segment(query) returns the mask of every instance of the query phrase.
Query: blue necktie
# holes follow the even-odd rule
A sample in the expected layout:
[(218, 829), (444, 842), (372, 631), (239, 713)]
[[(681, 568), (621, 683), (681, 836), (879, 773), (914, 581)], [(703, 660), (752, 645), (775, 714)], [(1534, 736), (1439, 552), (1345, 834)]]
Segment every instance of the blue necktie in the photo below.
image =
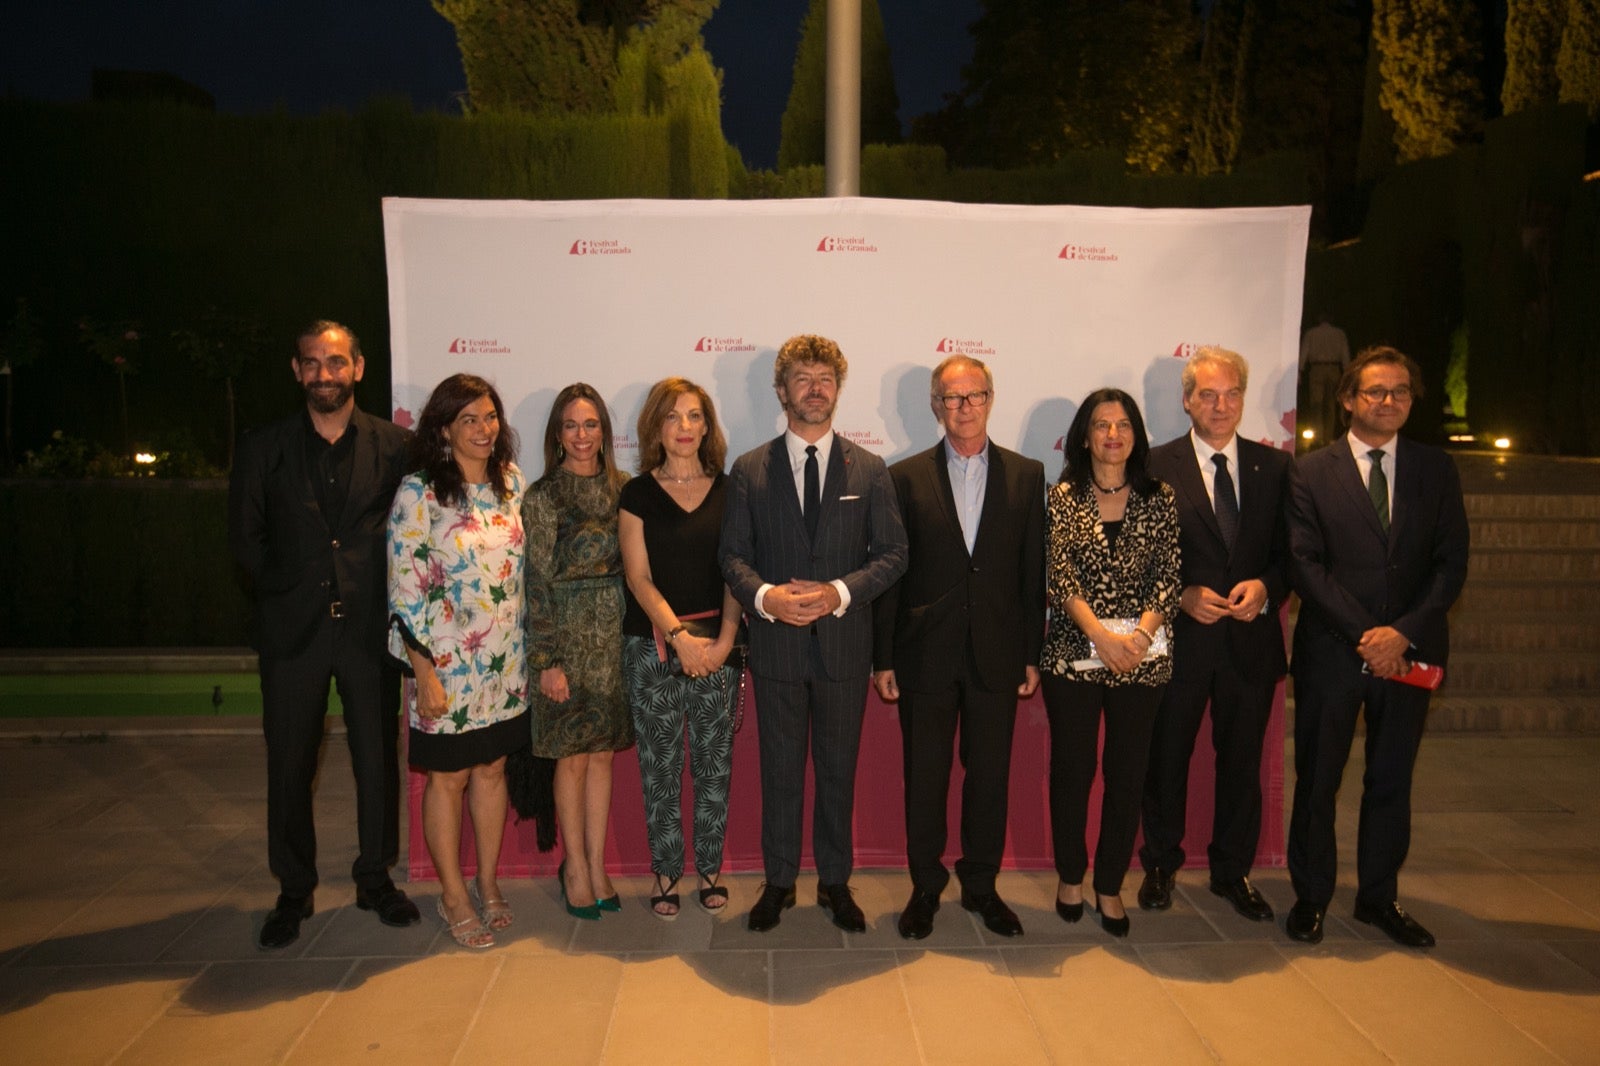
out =
[(1236, 538), (1239, 521), (1239, 507), (1234, 483), (1228, 470), (1228, 460), (1224, 454), (1216, 453), (1210, 458), (1216, 468), (1214, 487), (1214, 509), (1225, 546), (1231, 551)]

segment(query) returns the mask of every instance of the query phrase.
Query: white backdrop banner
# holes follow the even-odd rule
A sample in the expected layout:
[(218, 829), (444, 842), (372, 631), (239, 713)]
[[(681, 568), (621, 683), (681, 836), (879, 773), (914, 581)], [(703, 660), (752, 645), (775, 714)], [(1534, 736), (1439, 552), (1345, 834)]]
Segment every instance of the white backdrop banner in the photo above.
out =
[(1202, 210), (974, 205), (846, 198), (761, 201), (467, 201), (387, 199), (384, 206), (391, 316), (394, 420), (411, 425), (433, 385), (456, 370), (477, 373), (496, 383), (523, 441), (522, 464), (530, 479), (543, 472), (539, 441), (556, 391), (578, 379), (595, 386), (611, 405), (621, 463), (632, 469), (636, 415), (652, 382), (674, 373), (696, 380), (712, 394), (728, 433), (731, 457), (777, 434), (784, 424), (770, 382), (776, 347), (795, 333), (820, 333), (837, 340), (851, 366), (834, 425), (841, 433), (892, 462), (936, 441), (938, 431), (928, 405), (928, 370), (949, 352), (968, 352), (989, 363), (997, 381), (990, 435), (1060, 472), (1059, 444), (1082, 397), (1097, 386), (1120, 386), (1140, 400), (1154, 445), (1187, 429), (1178, 387), (1182, 360), (1196, 345), (1214, 343), (1240, 351), (1253, 367), (1242, 434), (1292, 450), (1300, 309), (1309, 207)]

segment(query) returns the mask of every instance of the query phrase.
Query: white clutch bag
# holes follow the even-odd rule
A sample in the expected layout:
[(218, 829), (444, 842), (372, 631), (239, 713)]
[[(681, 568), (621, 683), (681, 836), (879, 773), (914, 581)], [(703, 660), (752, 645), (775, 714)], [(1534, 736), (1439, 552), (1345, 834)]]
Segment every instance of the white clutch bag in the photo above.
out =
[[(1148, 661), (1152, 659), (1169, 655), (1169, 628), (1164, 624), (1155, 631), (1155, 638), (1147, 649), (1142, 661)], [(1138, 627), (1139, 619), (1135, 618), (1106, 619), (1102, 624), (1110, 631), (1118, 635), (1127, 635), (1133, 633)], [(1104, 664), (1098, 657), (1092, 641), (1090, 641), (1090, 658), (1072, 661), (1073, 670), (1084, 671), (1104, 668)]]

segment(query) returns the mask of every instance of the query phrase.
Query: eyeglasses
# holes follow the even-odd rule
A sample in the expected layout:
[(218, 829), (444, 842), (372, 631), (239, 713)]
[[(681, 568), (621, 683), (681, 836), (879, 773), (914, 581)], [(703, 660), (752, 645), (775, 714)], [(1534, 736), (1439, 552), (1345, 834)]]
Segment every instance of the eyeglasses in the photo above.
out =
[(1379, 404), (1390, 398), (1397, 403), (1405, 403), (1411, 401), (1413, 394), (1412, 390), (1407, 384), (1391, 388), (1376, 386), (1358, 390), (1358, 394), (1370, 403)]
[(947, 410), (958, 410), (964, 403), (974, 408), (981, 408), (987, 406), (991, 394), (987, 389), (964, 394), (942, 394), (938, 398)]
[(1195, 395), (1204, 406), (1215, 406), (1220, 402), (1230, 407), (1242, 403), (1244, 396), (1243, 390), (1236, 388), (1221, 392), (1213, 390), (1199, 390)]

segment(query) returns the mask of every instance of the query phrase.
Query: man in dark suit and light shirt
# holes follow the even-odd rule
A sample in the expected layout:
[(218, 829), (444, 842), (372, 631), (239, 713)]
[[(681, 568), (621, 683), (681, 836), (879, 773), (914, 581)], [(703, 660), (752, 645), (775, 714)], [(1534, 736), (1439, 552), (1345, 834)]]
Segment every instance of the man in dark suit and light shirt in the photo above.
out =
[(945, 435), (933, 448), (895, 464), (890, 470), (911, 548), (908, 573), (875, 604), (874, 686), (885, 701), (898, 700), (902, 732), (908, 862), (914, 889), (897, 923), (900, 936), (914, 940), (929, 936), (949, 875), (942, 861), (947, 839), (946, 813), (953, 749), (959, 729), (962, 768), (961, 858), (956, 864), (963, 908), (979, 913), (989, 930), (1007, 938), (1023, 934), (1021, 923), (994, 886), (1006, 839), (1010, 761), (1017, 699), (1031, 695), (1039, 686), (1038, 658), (1044, 635), (1044, 473), (1042, 464), (996, 445), (986, 435), (994, 394), (992, 373), (981, 360), (958, 354), (945, 359), (932, 371), (931, 408)]
[(1210, 346), (1198, 349), (1182, 372), (1182, 403), (1192, 422), (1191, 431), (1150, 451), (1149, 471), (1174, 488), (1179, 518), (1182, 592), (1173, 634), (1173, 674), (1157, 715), (1143, 799), (1141, 862), (1146, 872), (1137, 899), (1144, 910), (1164, 910), (1171, 906), (1174, 873), (1183, 866), (1189, 769), (1196, 737), (1209, 702), (1215, 759), (1213, 816), (1208, 850), (1211, 890), (1249, 920), (1271, 921), (1273, 910), (1249, 879), (1259, 839), (1262, 807), (1260, 768), (1264, 738), (1276, 687), (1288, 667), (1278, 610), (1287, 596), (1287, 538), (1283, 512), (1292, 462), (1289, 454), (1237, 436), (1248, 383), (1248, 363), (1234, 351)]
[(832, 431), (833, 414), (848, 366), (836, 343), (818, 335), (798, 335), (782, 344), (774, 364), (774, 388), (788, 421), (784, 434), (738, 458), (731, 471), (720, 549), (723, 577), (750, 617), (750, 667), (754, 681), (762, 784), (762, 845), (766, 882), (748, 920), (750, 930), (763, 933), (779, 924), (782, 911), (794, 904), (801, 849), (804, 781), (808, 746), (814, 769), (813, 852), (819, 880), (818, 901), (845, 931), (864, 932), (866, 921), (847, 884), (853, 867), (852, 817), (856, 766), (872, 650), (872, 602), (903, 574), (907, 560), (906, 536), (884, 462)]
[(1410, 358), (1389, 346), (1364, 350), (1346, 370), (1338, 391), (1350, 432), (1300, 460), (1291, 477), (1289, 520), (1291, 582), (1302, 601), (1294, 639), (1296, 781), (1288, 844), (1288, 866), (1297, 898), (1286, 923), (1289, 937), (1309, 944), (1320, 941), (1336, 878), (1335, 803), (1359, 711), (1365, 714), (1365, 759), (1357, 843), (1357, 889), (1353, 916), (1409, 947), (1431, 947), (1435, 938), (1397, 903), (1397, 878), (1410, 844), (1410, 787), (1429, 702), (1429, 689), (1408, 683), (1419, 663), (1443, 668), (1448, 656), (1447, 613), (1465, 582), (1470, 537), (1457, 470), (1448, 454), (1398, 435), (1423, 391), (1420, 370)]
[(352, 869), (358, 908), (375, 911), (384, 924), (403, 927), (421, 921), (417, 908), (390, 880), (389, 869), (398, 859), (399, 774), (397, 748), (399, 676), (386, 654), (387, 598), (385, 535), (390, 504), (405, 469), (409, 432), (357, 409), (352, 392), (365, 371), (359, 341), (348, 327), (324, 319), (301, 332), (290, 365), (307, 398), (304, 410), (243, 437), (229, 487), (229, 531), (231, 548), (255, 598), (255, 645), (259, 655), (268, 774), (268, 864), (281, 890), (257, 937), (261, 949), (282, 948), (297, 939), (301, 923), (313, 913), (312, 893), (318, 882), (312, 796), (331, 680), (338, 685), (356, 785), (359, 852)]

